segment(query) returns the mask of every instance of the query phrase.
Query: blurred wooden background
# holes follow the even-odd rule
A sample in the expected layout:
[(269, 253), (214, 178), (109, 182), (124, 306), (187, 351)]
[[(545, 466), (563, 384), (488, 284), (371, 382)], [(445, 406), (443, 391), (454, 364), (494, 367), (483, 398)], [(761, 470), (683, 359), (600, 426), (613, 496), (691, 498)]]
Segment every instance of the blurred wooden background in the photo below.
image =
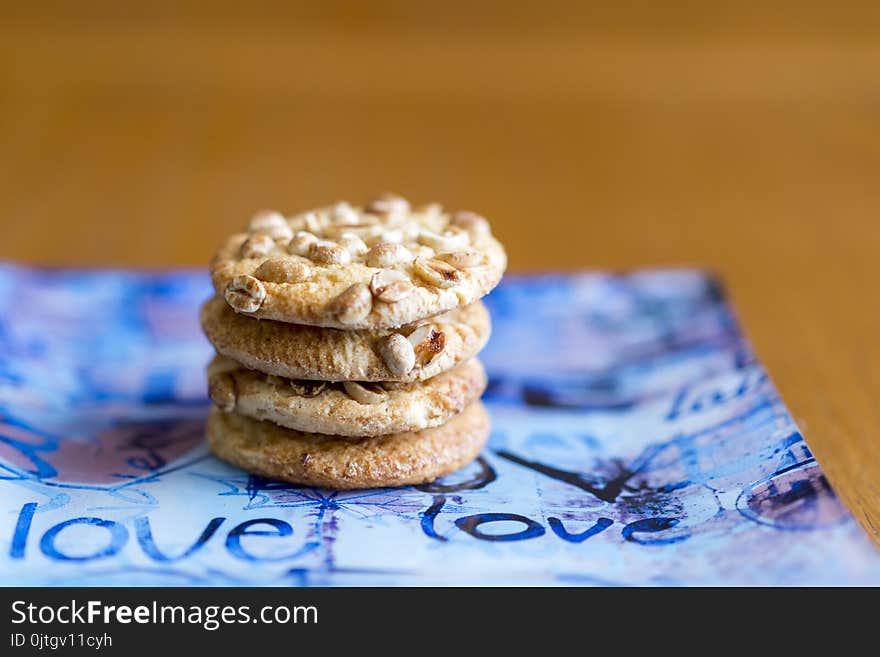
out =
[(382, 189), (482, 212), (491, 218), (517, 270), (695, 264), (713, 267), (724, 275), (751, 337), (836, 488), (868, 531), (880, 537), (880, 312), (877, 289), (880, 269), (880, 4), (767, 0), (761, 3), (652, 2), (596, 3), (549, 0), (527, 6), (498, 1), (426, 3), (401, 1), (294, 3), (117, 2), (0, 4), (0, 257), (49, 264), (204, 265), (221, 239), (258, 208), (273, 207), (289, 212), (343, 198), (359, 202)]

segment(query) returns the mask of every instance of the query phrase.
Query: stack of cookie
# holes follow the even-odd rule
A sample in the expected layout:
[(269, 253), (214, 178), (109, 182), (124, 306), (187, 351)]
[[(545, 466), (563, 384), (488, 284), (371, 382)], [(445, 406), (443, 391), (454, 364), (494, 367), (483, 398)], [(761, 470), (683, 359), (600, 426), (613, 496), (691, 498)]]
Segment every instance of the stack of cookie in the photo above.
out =
[(218, 353), (208, 368), (209, 392), (214, 404), (207, 423), (208, 444), (217, 456), (252, 473), (294, 483), (340, 489), (394, 486), (427, 482), (461, 468), (477, 456), (488, 438), (489, 421), (479, 398), (486, 386), (485, 370), (475, 357), (491, 333), (489, 316), (480, 299), (498, 283), (506, 266), (506, 255), (483, 217), (471, 212), (446, 213), (438, 204), (415, 208), (399, 196), (383, 195), (360, 208), (344, 202), (287, 218), (276, 212), (262, 212), (252, 218), (248, 232), (231, 236), (212, 261), (211, 274), (217, 295), (203, 306), (201, 325)]

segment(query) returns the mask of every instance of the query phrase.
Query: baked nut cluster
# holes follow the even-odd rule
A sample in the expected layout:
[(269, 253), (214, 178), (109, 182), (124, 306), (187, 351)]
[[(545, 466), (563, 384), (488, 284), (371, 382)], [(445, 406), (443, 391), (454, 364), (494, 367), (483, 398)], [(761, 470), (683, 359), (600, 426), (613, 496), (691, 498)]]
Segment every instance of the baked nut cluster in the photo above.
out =
[[(246, 230), (228, 238), (211, 262), (211, 277), (217, 296), (204, 305), (201, 316), (203, 329), (219, 354), (208, 368), (209, 395), (215, 406), (208, 424), (208, 441), (215, 454), (254, 473), (303, 484), (345, 488), (392, 486), (425, 482), (461, 467), (476, 456), (488, 436), (488, 419), (478, 400), (486, 385), (486, 375), (475, 355), (485, 344), (490, 332), (488, 315), (480, 299), (498, 284), (506, 267), (506, 256), (485, 218), (470, 211), (446, 212), (438, 203), (415, 208), (403, 197), (386, 193), (359, 207), (343, 202), (287, 217), (276, 211), (261, 211), (252, 217)], [(352, 441), (370, 442), (362, 463), (337, 463), (362, 453), (349, 447)], [(302, 456), (297, 467), (278, 463), (279, 449)], [(247, 433), (264, 438), (265, 445), (249, 444)], [(411, 456), (422, 444), (425, 458)]]

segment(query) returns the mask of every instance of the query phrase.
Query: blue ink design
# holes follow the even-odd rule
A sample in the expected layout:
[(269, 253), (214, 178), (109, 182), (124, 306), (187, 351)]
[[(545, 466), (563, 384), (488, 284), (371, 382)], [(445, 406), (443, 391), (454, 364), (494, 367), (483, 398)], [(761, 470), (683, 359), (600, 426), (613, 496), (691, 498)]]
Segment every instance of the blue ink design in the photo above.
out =
[[(273, 518), (260, 518), (243, 522), (231, 530), (227, 536), (226, 547), (236, 557), (245, 561), (288, 560), (294, 555), (287, 555), (271, 557), (257, 557), (245, 550), (241, 544), (241, 537), (246, 536), (277, 537), (284, 537), (293, 535), (293, 528), (287, 522)], [(259, 525), (268, 525), (276, 531), (267, 531), (251, 530), (250, 528)]]
[(679, 535), (668, 538), (647, 539), (639, 538), (635, 534), (642, 533), (652, 533), (663, 532), (676, 526), (680, 522), (678, 518), (673, 518), (655, 517), (657, 518), (647, 518), (635, 521), (624, 527), (622, 531), (622, 535), (625, 540), (644, 545), (666, 545), (686, 540), (690, 536), (687, 534)]
[[(90, 561), (113, 556), (122, 550), (128, 540), (128, 533), (125, 527), (114, 521), (93, 517), (80, 517), (61, 522), (49, 529), (43, 536), (40, 542), (41, 551), (48, 557), (60, 561)], [(62, 552), (58, 550), (55, 543), (58, 535), (68, 527), (80, 524), (95, 527), (100, 527), (108, 530), (110, 540), (105, 547), (97, 550), (91, 554), (74, 556)]]
[(491, 379), (485, 398), (493, 422), (489, 452), (467, 467), (430, 484), (386, 490), (329, 491), (250, 476), (209, 456), (202, 439), (207, 408), (203, 369), (214, 351), (201, 335), (197, 307), (214, 292), (204, 272), (39, 269), (0, 263), (0, 511), (9, 517), (0, 560), (0, 578), (14, 585), (390, 585), (506, 583), (642, 584), (880, 585), (880, 559), (839, 501), (745, 338), (716, 278), (703, 271), (678, 270), (510, 276), (486, 299), (494, 324), (492, 340), (481, 355)]
[[(522, 515), (510, 513), (481, 513), (456, 519), (455, 524), (458, 528), (472, 536), (481, 540), (496, 542), (519, 541), (535, 538), (545, 535), (545, 528), (539, 523)], [(520, 531), (502, 534), (489, 534), (479, 529), (484, 524), (503, 521), (508, 521), (523, 523), (526, 527)]]
[(134, 519), (136, 534), (138, 540), (145, 553), (154, 560), (160, 562), (169, 562), (182, 560), (197, 552), (210, 540), (225, 520), (224, 516), (212, 518), (198, 538), (187, 550), (175, 557), (170, 557), (159, 550), (155, 543), (147, 516), (141, 516)]
[(28, 503), (22, 506), (14, 531), (10, 551), (10, 558), (15, 559), (22, 559), (25, 555), (26, 544), (35, 511), (37, 508), (37, 503)]
[(431, 538), (444, 542), (448, 540), (447, 538), (438, 534), (435, 529), (434, 523), (436, 518), (445, 504), (446, 498), (442, 495), (435, 495), (431, 505), (422, 514), (420, 526), (425, 535)]
[(596, 521), (591, 527), (579, 533), (571, 533), (566, 530), (562, 520), (551, 516), (548, 520), (548, 524), (556, 535), (565, 540), (572, 543), (581, 543), (603, 531), (613, 525), (613, 520), (608, 518), (600, 517)]

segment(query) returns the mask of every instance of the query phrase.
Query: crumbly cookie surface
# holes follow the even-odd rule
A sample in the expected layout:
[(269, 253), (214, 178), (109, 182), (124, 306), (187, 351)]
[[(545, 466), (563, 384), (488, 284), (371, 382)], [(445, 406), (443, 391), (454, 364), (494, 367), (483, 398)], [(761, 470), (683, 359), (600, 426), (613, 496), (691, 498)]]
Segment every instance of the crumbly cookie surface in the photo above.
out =
[(319, 434), (303, 433), (214, 408), (210, 411), (206, 430), (209, 447), (216, 456), (251, 473), (304, 485), (336, 489), (391, 487), (428, 482), (457, 470), (476, 458), (488, 439), (490, 425), (488, 415), (480, 402), (475, 402), (445, 425), (412, 433), (403, 433), (354, 441)]
[(504, 249), (492, 235), (487, 219), (468, 211), (449, 213), (435, 204), (416, 209), (400, 197), (386, 195), (358, 208), (344, 202), (287, 218), (276, 212), (261, 212), (252, 218), (248, 231), (231, 236), (211, 261), (211, 277), (216, 291), (237, 313), (285, 322), (351, 330), (393, 328), (475, 302), (497, 285), (507, 265)]
[(201, 311), (202, 329), (218, 352), (252, 369), (290, 379), (337, 381), (423, 381), (473, 357), (485, 344), (490, 334), (490, 319), (485, 307), (480, 301), (396, 330), (354, 331), (291, 324), (269, 320), (255, 320), (235, 312), (218, 296), (206, 302)]
[(228, 358), (218, 355), (208, 367), (209, 391), (213, 402), (220, 408), (260, 420), (267, 420), (293, 430), (358, 438), (416, 431), (443, 424), (479, 398), (486, 386), (486, 372), (478, 360), (471, 359), (424, 382), (392, 383), (297, 381), (264, 374), (247, 368)]

